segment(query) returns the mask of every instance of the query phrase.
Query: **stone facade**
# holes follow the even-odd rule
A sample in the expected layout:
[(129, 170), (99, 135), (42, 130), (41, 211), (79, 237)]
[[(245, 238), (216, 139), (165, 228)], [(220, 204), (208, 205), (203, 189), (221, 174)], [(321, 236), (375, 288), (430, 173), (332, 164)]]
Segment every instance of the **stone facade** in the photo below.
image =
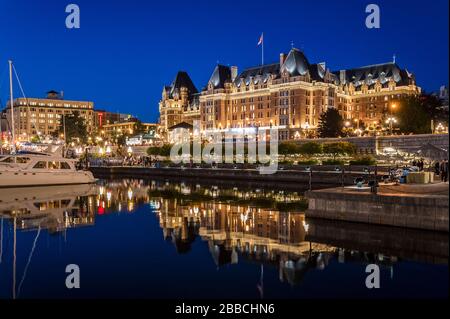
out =
[[(177, 83), (183, 82), (176, 79), (172, 85), (164, 88), (160, 109), (162, 126), (167, 128), (185, 119), (200, 119), (203, 135), (211, 133), (230, 130), (248, 135), (260, 129), (275, 127), (279, 128), (280, 140), (301, 139), (315, 134), (321, 114), (329, 108), (336, 108), (347, 122), (355, 129), (382, 126), (391, 110), (391, 106), (401, 97), (420, 94), (421, 90), (416, 84), (414, 75), (392, 62), (333, 72), (323, 63), (311, 64), (302, 51), (294, 48), (287, 54), (282, 53), (278, 62), (246, 69), (239, 74), (237, 67), (231, 66), (217, 65), (204, 89), (193, 98), (192, 90), (183, 90)], [(191, 111), (193, 115), (185, 117)]]
[(319, 122), (320, 115), (329, 108), (337, 108), (345, 120), (356, 129), (364, 127), (378, 127), (383, 124), (394, 102), (404, 96), (420, 94), (421, 89), (416, 86), (414, 75), (403, 69), (393, 62), (334, 72), (330, 71), (324, 63), (310, 64), (304, 53), (293, 48), (288, 54), (281, 54), (278, 63), (247, 69), (238, 75), (236, 68), (221, 66), (216, 67), (206, 88), (202, 91), (200, 99), (202, 128), (205, 133), (221, 130), (242, 130), (245, 135), (248, 128), (263, 128), (278, 127), (281, 140), (300, 139), (314, 134)]
[(160, 119), (159, 122), (162, 134), (168, 135), (170, 128), (184, 122), (192, 125), (194, 121), (200, 119), (200, 113), (197, 95), (198, 91), (187, 73), (183, 71), (180, 71), (170, 86), (164, 86), (162, 94), (162, 98), (159, 104)]

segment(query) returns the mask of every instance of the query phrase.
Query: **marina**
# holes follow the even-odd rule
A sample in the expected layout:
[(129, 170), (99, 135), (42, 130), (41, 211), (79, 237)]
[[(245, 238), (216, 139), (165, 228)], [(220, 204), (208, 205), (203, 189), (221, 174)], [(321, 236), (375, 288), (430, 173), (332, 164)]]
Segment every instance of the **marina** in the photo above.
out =
[[(350, 298), (399, 296), (404, 297), (447, 296), (448, 234), (402, 228), (330, 221), (305, 216), (302, 192), (283, 191), (275, 188), (262, 188), (257, 191), (245, 184), (216, 186), (207, 184), (161, 180), (124, 180), (102, 180), (95, 185), (26, 188), (13, 190), (3, 189), (0, 198), (1, 237), (0, 266), (1, 298), (218, 298), (277, 298), (346, 297)], [(82, 289), (75, 291), (65, 289), (63, 268), (76, 258), (82, 270)], [(380, 265), (384, 289), (380, 291), (368, 291), (361, 279), (369, 262)], [(41, 277), (42, 268), (54, 276)], [(417, 278), (411, 283), (407, 278)]]
[[(438, 302), (449, 298), (449, 166), (448, 1), (379, 1), (369, 4), (362, 0), (346, 1), (173, 1), (169, 4), (159, 1), (82, 1), (55, 5), (55, 1), (3, 0), (0, 5), (0, 302), (38, 313), (38, 301), (43, 301), (43, 314), (53, 313), (48, 301), (78, 302), (65, 308), (85, 316), (95, 304), (118, 315), (123, 299), (125, 317), (140, 304), (145, 315), (164, 318), (281, 317), (335, 314), (364, 317), (366, 312), (381, 318), (391, 311), (377, 302), (388, 301), (408, 317), (407, 310), (415, 314), (420, 300), (435, 301), (422, 309), (438, 311)], [(370, 301), (361, 312), (355, 312), (358, 301)], [(88, 300), (89, 310), (77, 304)]]

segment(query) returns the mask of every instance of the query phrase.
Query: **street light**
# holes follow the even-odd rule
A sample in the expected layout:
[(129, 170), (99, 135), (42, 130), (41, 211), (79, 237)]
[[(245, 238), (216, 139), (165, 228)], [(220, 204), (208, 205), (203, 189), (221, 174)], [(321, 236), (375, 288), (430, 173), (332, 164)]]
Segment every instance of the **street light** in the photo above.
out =
[(436, 132), (437, 130), (438, 134), (442, 133), (445, 129), (445, 128), (442, 123), (439, 123), (437, 127), (436, 128)]
[(389, 124), (390, 130), (390, 135), (393, 135), (393, 124), (396, 123), (397, 123), (397, 122), (396, 118), (392, 117), (390, 117), (386, 120), (386, 124)]

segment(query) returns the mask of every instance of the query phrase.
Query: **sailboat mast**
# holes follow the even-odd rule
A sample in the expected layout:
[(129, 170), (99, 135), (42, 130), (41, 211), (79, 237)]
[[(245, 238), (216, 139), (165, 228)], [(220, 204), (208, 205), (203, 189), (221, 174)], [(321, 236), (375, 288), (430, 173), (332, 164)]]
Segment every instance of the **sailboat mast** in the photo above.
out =
[(12, 153), (15, 153), (16, 149), (15, 144), (15, 129), (14, 116), (13, 87), (12, 67), (12, 60), (9, 60), (9, 64), (10, 88), (10, 98), (11, 118), (11, 124), (12, 144)]

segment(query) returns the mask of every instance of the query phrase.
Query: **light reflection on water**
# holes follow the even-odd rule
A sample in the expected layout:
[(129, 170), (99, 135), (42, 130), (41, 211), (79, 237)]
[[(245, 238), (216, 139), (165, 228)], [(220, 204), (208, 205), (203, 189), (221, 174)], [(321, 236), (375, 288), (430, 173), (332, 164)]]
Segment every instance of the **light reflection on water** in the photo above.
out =
[[(448, 287), (443, 286), (448, 279), (448, 235), (410, 230), (304, 219), (306, 203), (300, 192), (239, 186), (222, 186), (162, 181), (121, 180), (117, 181), (102, 181), (97, 185), (4, 189), (0, 190), (1, 241), (0, 252), (0, 298), (7, 298), (198, 298), (252, 298), (391, 297), (448, 296)], [(365, 265), (375, 263), (381, 265), (384, 289), (375, 292), (365, 289)], [(65, 289), (65, 266), (72, 263), (79, 264), (82, 275), (82, 288), (76, 291)]]

